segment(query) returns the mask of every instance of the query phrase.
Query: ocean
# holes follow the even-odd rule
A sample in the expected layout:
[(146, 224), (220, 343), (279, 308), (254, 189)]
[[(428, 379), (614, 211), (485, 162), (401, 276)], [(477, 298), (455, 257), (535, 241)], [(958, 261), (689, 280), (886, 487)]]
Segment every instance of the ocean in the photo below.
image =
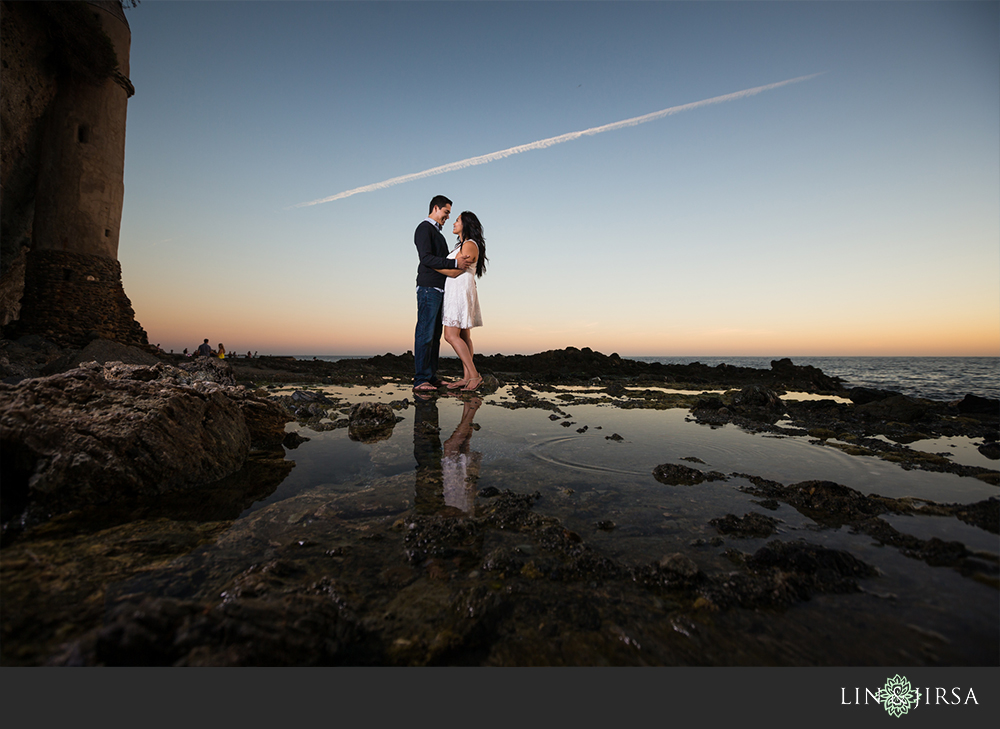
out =
[[(789, 357), (794, 364), (815, 366), (830, 376), (840, 377), (847, 387), (861, 386), (896, 391), (906, 395), (941, 401), (960, 400), (968, 394), (1000, 400), (1000, 357)], [(769, 370), (771, 361), (781, 357), (704, 356), (663, 357), (659, 356), (627, 356), (626, 359), (667, 364), (685, 364), (696, 362), (711, 366), (721, 364)], [(321, 360), (336, 361), (342, 359), (367, 357), (334, 355), (314, 357)], [(312, 355), (295, 357), (299, 359), (314, 359)]]

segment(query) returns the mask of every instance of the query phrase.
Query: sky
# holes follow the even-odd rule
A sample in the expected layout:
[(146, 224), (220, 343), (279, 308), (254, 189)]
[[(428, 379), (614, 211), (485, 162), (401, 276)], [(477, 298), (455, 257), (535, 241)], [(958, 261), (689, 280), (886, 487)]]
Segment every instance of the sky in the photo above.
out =
[(169, 351), (223, 342), (229, 352), (304, 355), (401, 354), (412, 349), (416, 316), (414, 231), (437, 193), (455, 201), (445, 238), (458, 211), (472, 210), (483, 223), (489, 264), (477, 286), (485, 325), (472, 331), (477, 353), (527, 354), (572, 346), (628, 356), (1000, 355), (1000, 2), (421, 2), (144, 0), (126, 12), (132, 35), (123, 214), (119, 252), (125, 290), (151, 342)]

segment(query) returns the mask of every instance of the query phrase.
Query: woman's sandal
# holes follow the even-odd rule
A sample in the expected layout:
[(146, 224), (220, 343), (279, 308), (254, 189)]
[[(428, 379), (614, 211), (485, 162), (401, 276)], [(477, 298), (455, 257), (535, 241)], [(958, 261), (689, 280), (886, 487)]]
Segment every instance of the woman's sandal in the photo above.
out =
[(462, 392), (471, 392), (476, 391), (483, 381), (483, 378), (480, 377), (474, 386), (470, 387), (468, 386), (461, 389)]
[(463, 379), (449, 383), (445, 386), (449, 389), (457, 389), (467, 384), (468, 380)]

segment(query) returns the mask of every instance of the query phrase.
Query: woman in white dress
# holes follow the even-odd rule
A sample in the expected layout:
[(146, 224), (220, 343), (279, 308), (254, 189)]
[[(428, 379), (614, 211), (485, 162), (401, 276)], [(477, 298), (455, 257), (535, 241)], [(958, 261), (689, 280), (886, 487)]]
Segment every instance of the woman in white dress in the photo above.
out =
[(448, 385), (450, 389), (459, 389), (466, 392), (476, 391), (483, 381), (473, 362), (473, 344), (470, 330), (483, 324), (475, 281), (485, 273), (487, 258), (482, 226), (475, 213), (464, 211), (455, 219), (452, 232), (458, 236), (458, 244), (448, 258), (464, 257), (474, 265), (467, 269), (438, 269), (447, 277), (443, 302), (442, 319), (445, 340), (451, 345), (463, 364), (463, 378)]

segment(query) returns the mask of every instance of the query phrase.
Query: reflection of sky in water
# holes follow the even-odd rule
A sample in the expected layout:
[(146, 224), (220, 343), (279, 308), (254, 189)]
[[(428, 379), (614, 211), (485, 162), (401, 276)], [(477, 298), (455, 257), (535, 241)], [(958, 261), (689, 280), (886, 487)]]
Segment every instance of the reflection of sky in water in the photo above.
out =
[[(607, 405), (574, 405), (555, 400), (551, 393), (539, 393), (541, 399), (555, 402), (568, 417), (551, 420), (552, 411), (538, 408), (507, 409), (496, 405), (515, 401), (502, 390), (487, 397), (474, 418), (480, 429), (472, 436), (472, 449), (483, 454), (484, 479), (489, 470), (536, 470), (550, 480), (586, 483), (598, 486), (605, 483), (624, 482), (654, 490), (664, 488), (650, 476), (655, 465), (673, 462), (706, 471), (749, 474), (787, 484), (808, 480), (831, 480), (862, 492), (897, 498), (909, 496), (947, 503), (980, 501), (996, 494), (997, 488), (971, 478), (904, 468), (874, 457), (850, 456), (837, 449), (816, 444), (809, 438), (749, 433), (733, 425), (710, 427), (696, 423), (683, 407), (666, 410), (622, 409)], [(349, 440), (346, 429), (318, 432), (291, 422), (287, 427), (310, 439), (287, 455), (297, 466), (279, 490), (290, 494), (306, 486), (364, 481), (411, 471), (414, 467), (412, 430), (415, 413), (412, 391), (405, 387), (388, 385), (378, 388), (314, 388), (352, 403), (366, 400), (382, 402), (409, 400), (410, 406), (397, 412), (400, 420), (389, 439), (367, 445)], [(440, 396), (435, 399), (442, 443), (452, 434), (461, 419), (464, 404), (458, 397)], [(956, 451), (953, 460), (963, 463), (970, 454), (949, 446), (965, 446), (966, 451), (976, 452), (970, 439), (951, 438), (910, 444), (912, 448), (930, 452)], [(982, 460), (974, 465), (996, 468), (997, 464), (976, 453)], [(621, 443), (607, 439), (614, 434), (622, 435)], [(699, 458), (704, 464), (684, 459)]]
[[(912, 449), (943, 456), (949, 458), (953, 463), (997, 470), (1000, 466), (1000, 462), (988, 458), (978, 451), (978, 447), (985, 442), (981, 439), (974, 439), (962, 436), (955, 436), (921, 440), (908, 443), (908, 447)], [(876, 436), (888, 442), (893, 442), (883, 436)]]
[[(344, 399), (334, 410), (362, 401), (408, 401), (390, 438), (369, 444), (351, 441), (346, 427), (321, 433), (292, 422), (286, 428), (310, 439), (286, 455), (297, 465), (272, 496), (254, 505), (248, 512), (305, 493), (322, 498), (368, 489), (393, 513), (412, 508), (423, 514), (431, 501), (454, 516), (485, 499), (474, 493), (488, 487), (542, 495), (533, 510), (557, 518), (599, 552), (629, 564), (646, 564), (673, 552), (682, 552), (707, 571), (734, 570), (725, 551), (754, 552), (770, 539), (805, 540), (816, 545), (847, 550), (882, 571), (866, 588), (886, 597), (885, 608), (894, 616), (962, 640), (966, 630), (972, 643), (984, 628), (995, 631), (997, 591), (945, 567), (933, 567), (848, 526), (823, 528), (783, 502), (773, 511), (761, 506), (759, 498), (740, 490), (751, 483), (733, 473), (757, 476), (787, 485), (808, 480), (830, 480), (867, 494), (898, 498), (910, 496), (942, 503), (971, 503), (994, 497), (998, 489), (973, 478), (905, 469), (874, 457), (851, 456), (807, 438), (748, 433), (735, 426), (710, 427), (694, 422), (686, 409), (622, 409), (606, 405), (572, 405), (555, 399), (557, 393), (538, 392), (540, 399), (558, 404), (560, 412), (537, 408), (507, 409), (498, 404), (516, 402), (506, 389), (485, 397), (474, 417), (476, 428), (465, 442), (470, 457), (476, 459), (478, 478), (463, 492), (448, 489), (448, 475), (456, 468), (443, 462), (444, 445), (461, 423), (464, 406), (459, 396), (437, 396), (421, 413), (435, 417), (440, 432), (431, 432), (431, 477), (427, 480), (427, 439), (418, 438), (424, 463), (418, 470), (413, 429), (418, 415), (411, 389), (397, 384), (378, 388), (313, 388)], [(998, 537), (952, 517), (881, 516), (904, 535), (963, 542), (970, 550), (998, 554)], [(752, 510), (777, 520), (777, 534), (767, 538), (741, 538), (720, 534), (709, 521), (731, 513), (741, 517)], [(654, 480), (652, 469), (666, 462), (724, 474), (728, 479), (691, 486), (669, 486)], [(400, 477), (414, 485), (398, 489)], [(618, 433), (622, 441), (608, 439)]]

